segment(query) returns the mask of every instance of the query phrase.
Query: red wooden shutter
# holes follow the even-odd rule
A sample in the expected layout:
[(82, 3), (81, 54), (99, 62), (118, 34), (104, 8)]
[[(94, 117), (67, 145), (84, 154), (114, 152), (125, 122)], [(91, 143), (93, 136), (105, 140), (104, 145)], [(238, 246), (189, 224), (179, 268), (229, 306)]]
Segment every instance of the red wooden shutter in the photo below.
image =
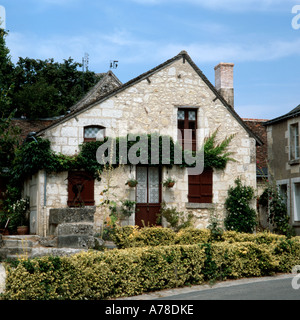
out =
[(68, 173), (68, 207), (87, 206), (92, 206), (95, 204), (94, 197), (94, 180), (91, 174), (81, 171), (73, 171)]
[(213, 171), (211, 168), (207, 168), (199, 175), (189, 175), (188, 178), (188, 201), (191, 203), (212, 203), (213, 187)]

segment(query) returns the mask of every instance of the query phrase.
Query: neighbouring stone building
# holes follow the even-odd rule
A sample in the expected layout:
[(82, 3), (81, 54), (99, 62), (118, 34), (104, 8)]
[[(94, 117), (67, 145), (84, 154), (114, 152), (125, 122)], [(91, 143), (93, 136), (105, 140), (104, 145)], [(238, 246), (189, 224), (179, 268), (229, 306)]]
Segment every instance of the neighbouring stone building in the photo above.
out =
[[(164, 166), (160, 167), (128, 164), (114, 170), (109, 182), (115, 196), (120, 199), (127, 199), (136, 202), (136, 210), (123, 224), (142, 225), (142, 220), (149, 225), (154, 224), (162, 202), (170, 206), (175, 206), (181, 211), (193, 213), (197, 219), (195, 225), (199, 228), (207, 226), (212, 211), (224, 216), (224, 204), (229, 187), (234, 185), (235, 179), (239, 177), (246, 184), (256, 188), (256, 146), (262, 144), (261, 140), (254, 134), (234, 110), (233, 64), (221, 63), (215, 68), (216, 86), (212, 85), (186, 52), (182, 51), (178, 55), (147, 72), (123, 84), (111, 73), (106, 74), (106, 80), (95, 86), (90, 93), (71, 109), (69, 113), (36, 133), (36, 137), (42, 137), (50, 140), (52, 151), (68, 155), (73, 155), (79, 152), (81, 144), (103, 137), (122, 137), (130, 133), (156, 133), (172, 137), (174, 141), (178, 141), (178, 130), (191, 129), (192, 133), (191, 139), (193, 148), (201, 146), (206, 138), (218, 129), (217, 140), (222, 141), (230, 135), (235, 135), (228, 148), (235, 160), (229, 162), (224, 170), (205, 170), (202, 174), (191, 177), (188, 173), (188, 169), (175, 165), (171, 168)], [(47, 173), (41, 170), (25, 182), (24, 195), (30, 196), (30, 232), (43, 236), (50, 235), (49, 218), (51, 208), (66, 208), (74, 204), (74, 199), (79, 193), (86, 206), (95, 206), (94, 232), (97, 232), (103, 222), (103, 213), (100, 205), (104, 199), (103, 191), (107, 188), (108, 178), (103, 175), (101, 181), (92, 179), (82, 171), (73, 172)], [(174, 177), (176, 181), (174, 188), (164, 188), (161, 183), (168, 177)], [(124, 183), (130, 178), (138, 179), (138, 185), (133, 189)], [(85, 187), (81, 194), (78, 190), (78, 184)]]
[(270, 178), (275, 181), (284, 200), (287, 206), (288, 215), (290, 216), (290, 223), (294, 228), (298, 236), (300, 233), (300, 162), (299, 139), (300, 113), (300, 105), (289, 112), (288, 113), (274, 119), (267, 121), (265, 124), (267, 130), (268, 150), (268, 159), (270, 171)]

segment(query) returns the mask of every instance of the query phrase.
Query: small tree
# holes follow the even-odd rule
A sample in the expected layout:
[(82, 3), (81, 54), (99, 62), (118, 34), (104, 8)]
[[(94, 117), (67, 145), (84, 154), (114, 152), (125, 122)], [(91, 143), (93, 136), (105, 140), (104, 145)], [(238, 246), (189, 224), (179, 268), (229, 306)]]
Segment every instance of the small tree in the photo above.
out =
[(294, 231), (290, 224), (290, 218), (287, 211), (287, 207), (275, 183), (268, 182), (267, 186), (259, 200), (259, 204), (267, 208), (269, 212), (268, 220), (273, 226), (276, 233), (285, 235), (288, 237), (294, 236)]
[(238, 232), (242, 232), (251, 233), (253, 232), (257, 222), (256, 219), (256, 211), (250, 207), (250, 203), (254, 198), (254, 189), (250, 186), (246, 186), (242, 185), (240, 178), (235, 180), (236, 187), (231, 187), (228, 191), (228, 196), (225, 202), (225, 207), (227, 211), (227, 215), (224, 222), (225, 226), (227, 230), (233, 230)]

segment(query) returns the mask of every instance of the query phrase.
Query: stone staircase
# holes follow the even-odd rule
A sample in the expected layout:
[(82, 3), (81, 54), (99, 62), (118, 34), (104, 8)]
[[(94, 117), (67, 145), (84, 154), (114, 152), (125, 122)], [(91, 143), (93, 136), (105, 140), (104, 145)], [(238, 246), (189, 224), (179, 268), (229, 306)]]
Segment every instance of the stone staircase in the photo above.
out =
[(84, 207), (82, 208), (65, 208), (51, 209), (49, 216), (49, 236), (45, 237), (34, 235), (16, 235), (10, 236), (0, 235), (0, 261), (5, 259), (30, 258), (38, 257), (48, 255), (56, 256), (69, 255), (90, 249), (102, 247), (108, 249), (112, 249), (116, 247), (113, 243), (105, 243), (100, 239), (93, 236), (94, 232), (94, 221), (95, 207)]
[(75, 253), (80, 252), (85, 249), (75, 248), (58, 248), (56, 244), (57, 244), (57, 237), (48, 237), (46, 238), (34, 235), (26, 235), (4, 236), (0, 236), (0, 260), (8, 259), (31, 258), (44, 256), (48, 255), (57, 256), (70, 255)]

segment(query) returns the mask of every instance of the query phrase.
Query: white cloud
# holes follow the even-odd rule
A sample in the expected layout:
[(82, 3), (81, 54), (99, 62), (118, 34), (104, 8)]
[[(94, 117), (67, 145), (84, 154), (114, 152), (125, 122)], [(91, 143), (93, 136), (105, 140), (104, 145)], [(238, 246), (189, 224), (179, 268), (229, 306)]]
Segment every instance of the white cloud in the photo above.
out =
[(206, 63), (231, 62), (235, 63), (240, 62), (273, 61), (283, 58), (300, 55), (300, 39), (292, 41), (282, 40), (271, 40), (267, 42), (257, 41), (249, 42), (251, 41), (217, 43), (213, 41), (204, 43), (200, 43), (196, 42), (192, 43), (185, 42), (169, 43), (165, 41), (141, 39), (124, 29), (119, 29), (109, 34), (105, 33), (97, 32), (72, 36), (64, 35), (53, 35), (47, 38), (41, 38), (36, 35), (10, 32), (7, 38), (7, 45), (10, 49), (13, 61), (16, 62), (20, 56), (41, 59), (54, 58), (57, 62), (71, 57), (76, 61), (81, 62), (85, 52), (89, 53), (91, 70), (101, 72), (108, 67), (110, 60), (119, 60), (123, 66), (129, 69), (129, 65), (138, 64), (145, 67), (149, 65), (153, 67), (158, 64), (176, 55), (183, 50), (187, 51), (196, 64)]
[(198, 62), (212, 62), (219, 61), (234, 62), (241, 61), (239, 62), (262, 61), (270, 61), (295, 55), (300, 55), (299, 49), (300, 45), (300, 39), (293, 41), (289, 41), (275, 40), (264, 43), (259, 42), (245, 43), (208, 43), (204, 44), (194, 43), (186, 45), (184, 44), (170, 44), (163, 47), (162, 50), (164, 57), (171, 57), (174, 53), (179, 52), (183, 49), (187, 51), (194, 60)]

